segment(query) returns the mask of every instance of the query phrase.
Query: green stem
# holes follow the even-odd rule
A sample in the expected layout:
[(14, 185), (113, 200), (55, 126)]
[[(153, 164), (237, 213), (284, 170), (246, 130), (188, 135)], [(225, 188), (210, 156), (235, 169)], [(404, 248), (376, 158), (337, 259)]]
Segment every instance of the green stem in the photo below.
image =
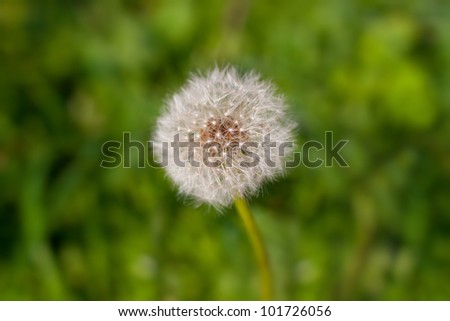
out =
[(259, 266), (261, 277), (261, 292), (263, 300), (273, 300), (273, 294), (272, 277), (266, 248), (265, 247), (263, 239), (258, 229), (252, 214), (245, 200), (241, 199), (236, 199), (234, 203), (238, 213), (242, 220), (246, 231), (250, 240)]

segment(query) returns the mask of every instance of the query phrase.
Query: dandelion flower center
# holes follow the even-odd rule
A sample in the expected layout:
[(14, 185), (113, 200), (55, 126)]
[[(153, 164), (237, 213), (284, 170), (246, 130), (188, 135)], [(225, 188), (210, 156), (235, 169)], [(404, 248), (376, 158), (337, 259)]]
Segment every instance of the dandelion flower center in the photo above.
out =
[(200, 129), (199, 137), (200, 141), (200, 146), (203, 147), (207, 144), (213, 146), (208, 149), (209, 156), (212, 157), (219, 156), (220, 148), (224, 153), (228, 147), (239, 146), (248, 140), (248, 134), (246, 130), (242, 128), (240, 123), (231, 116), (222, 116), (220, 117), (210, 117), (206, 122), (205, 126)]

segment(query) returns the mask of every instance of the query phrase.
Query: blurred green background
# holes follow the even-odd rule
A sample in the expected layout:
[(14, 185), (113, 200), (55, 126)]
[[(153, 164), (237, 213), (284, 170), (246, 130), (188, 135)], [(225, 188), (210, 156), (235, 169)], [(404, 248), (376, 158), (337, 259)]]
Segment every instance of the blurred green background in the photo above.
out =
[(108, 140), (120, 140), (124, 131), (132, 132), (132, 139), (146, 141), (166, 98), (183, 84), (191, 71), (203, 71), (214, 66), (230, 63), (242, 71), (255, 70), (274, 82), (286, 97), (293, 115), (300, 123), (298, 143), (312, 139), (324, 141), (324, 131), (333, 131), (336, 139), (350, 139), (342, 154), (351, 167), (296, 168), (278, 182), (266, 185), (262, 194), (250, 202), (268, 246), (276, 281), (277, 298), (289, 300), (450, 300), (450, 2), (434, 0), (286, 1), (75, 1), (1, 0), (0, 11), (0, 300), (221, 300), (258, 299), (258, 274), (250, 246), (234, 209), (228, 209), (221, 215), (205, 206), (196, 209), (180, 199), (161, 169), (137, 169), (137, 155), (132, 154), (132, 169), (101, 169), (101, 145)]

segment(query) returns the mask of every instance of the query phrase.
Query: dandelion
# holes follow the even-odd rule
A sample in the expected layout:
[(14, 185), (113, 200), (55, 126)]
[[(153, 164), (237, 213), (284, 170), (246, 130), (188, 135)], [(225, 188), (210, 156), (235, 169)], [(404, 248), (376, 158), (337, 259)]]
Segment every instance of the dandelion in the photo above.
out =
[[(266, 248), (245, 200), (258, 192), (264, 182), (273, 180), (284, 173), (284, 156), (278, 151), (281, 144), (292, 142), (295, 123), (286, 115), (286, 105), (282, 97), (276, 95), (274, 88), (269, 82), (263, 81), (253, 72), (240, 77), (234, 68), (221, 69), (216, 68), (204, 75), (192, 76), (187, 84), (167, 102), (165, 111), (158, 121), (154, 141), (159, 142), (180, 142), (179, 148), (167, 148), (168, 163), (166, 167), (167, 174), (179, 189), (180, 194), (190, 196), (198, 203), (206, 203), (218, 208), (226, 207), (234, 202), (249, 236), (261, 270), (263, 299), (272, 299), (272, 283)], [(182, 144), (187, 142), (194, 143), (192, 148)], [(268, 145), (266, 138), (271, 139)]]
[[(172, 148), (168, 149), (168, 165), (166, 169), (168, 175), (179, 188), (180, 194), (190, 196), (199, 203), (207, 203), (218, 208), (230, 205), (237, 198), (246, 198), (257, 193), (263, 182), (272, 180), (284, 172), (283, 157), (278, 155), (277, 147), (284, 142), (292, 142), (294, 124), (287, 116), (285, 111), (286, 107), (282, 98), (275, 95), (273, 87), (270, 83), (261, 81), (258, 75), (252, 73), (239, 77), (235, 69), (229, 68), (222, 70), (216, 68), (204, 76), (193, 76), (187, 84), (168, 101), (165, 112), (160, 118), (157, 124), (155, 142), (173, 142), (175, 136), (179, 135), (180, 141), (187, 141), (191, 138), (199, 143), (190, 155), (187, 146), (176, 151)], [(264, 139), (267, 135), (276, 145), (270, 148), (271, 161), (266, 163), (267, 151), (263, 146)], [(179, 159), (185, 162), (185, 166), (181, 167), (175, 161), (174, 152), (179, 153)], [(237, 148), (247, 144), (246, 150)], [(211, 162), (204, 162), (206, 157)], [(188, 162), (190, 156), (192, 161)]]

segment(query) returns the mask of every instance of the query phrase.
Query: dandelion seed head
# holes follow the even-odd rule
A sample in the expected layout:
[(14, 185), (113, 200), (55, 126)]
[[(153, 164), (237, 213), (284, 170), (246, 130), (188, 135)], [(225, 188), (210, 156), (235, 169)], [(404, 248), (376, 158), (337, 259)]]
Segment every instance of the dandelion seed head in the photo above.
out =
[[(200, 166), (193, 166), (188, 161), (188, 148), (180, 148), (179, 158), (187, 163), (182, 168), (174, 162), (174, 148), (168, 148), (168, 164), (166, 168), (167, 174), (178, 187), (181, 194), (189, 196), (200, 203), (204, 202), (218, 208), (230, 205), (235, 198), (245, 198), (257, 193), (263, 182), (273, 180), (284, 172), (284, 163), (282, 158), (273, 152), (271, 159), (276, 166), (270, 166), (264, 162), (264, 149), (261, 145), (265, 136), (270, 133), (271, 140), (279, 144), (293, 141), (293, 131), (296, 125), (286, 114), (286, 105), (282, 98), (274, 94), (274, 87), (268, 82), (262, 81), (256, 73), (249, 73), (240, 77), (234, 68), (221, 69), (216, 68), (204, 75), (195, 75), (190, 78), (187, 84), (168, 101), (164, 112), (158, 120), (153, 140), (157, 142), (173, 142), (175, 135), (182, 133), (184, 127), (200, 145), (191, 156)], [(252, 161), (246, 153), (239, 150), (241, 146), (250, 142), (259, 144), (250, 151), (261, 159), (255, 166), (244, 166), (243, 162)], [(205, 155), (211, 162), (218, 161), (219, 166), (207, 166), (204, 162)]]

